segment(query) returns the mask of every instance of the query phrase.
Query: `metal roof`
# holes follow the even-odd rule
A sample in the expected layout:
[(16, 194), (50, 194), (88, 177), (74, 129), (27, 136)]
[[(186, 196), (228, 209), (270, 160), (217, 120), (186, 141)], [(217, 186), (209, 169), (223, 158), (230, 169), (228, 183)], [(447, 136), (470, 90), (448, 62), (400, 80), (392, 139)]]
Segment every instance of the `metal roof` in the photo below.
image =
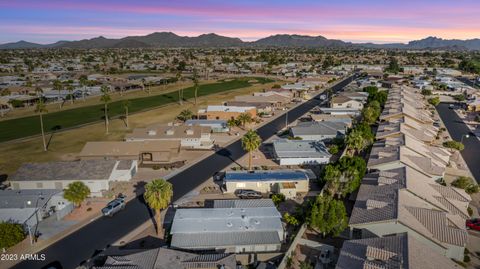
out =
[(323, 142), (319, 141), (301, 140), (293, 140), (281, 139), (279, 140), (273, 141), (273, 145), (275, 153), (278, 158), (330, 158), (331, 156)]
[(307, 180), (308, 178), (305, 173), (301, 171), (289, 170), (266, 170), (262, 171), (255, 171), (251, 172), (245, 171), (227, 171), (225, 175), (224, 181), (274, 181), (297, 180)]
[[(43, 205), (47, 203), (51, 196), (62, 193), (62, 190), (52, 189), (44, 189), (40, 190), (8, 190), (0, 191), (0, 208), (34, 208), (38, 201), (38, 208), (43, 207)], [(32, 203), (27, 204), (29, 200)]]
[(335, 136), (339, 133), (345, 133), (346, 128), (346, 124), (343, 122), (329, 122), (326, 121), (322, 122), (304, 122), (300, 123), (296, 126), (291, 128), (291, 131), (294, 136), (311, 135), (331, 135)]
[(175, 214), (171, 230), (171, 234), (182, 233), (223, 233), (249, 231), (255, 231), (282, 230), (282, 225), (280, 220), (282, 216), (275, 207), (262, 207), (260, 208), (210, 208), (178, 209)]
[(200, 249), (215, 248), (234, 246), (265, 244), (280, 244), (281, 240), (278, 233), (274, 231), (268, 231), (262, 232), (254, 231), (252, 232), (243, 232), (221, 233), (206, 233), (186, 234), (188, 233), (173, 234), (171, 244), (172, 247), (185, 248), (196, 248)]
[(234, 199), (232, 200), (214, 200), (213, 208), (245, 208), (272, 207), (276, 207), (271, 199)]

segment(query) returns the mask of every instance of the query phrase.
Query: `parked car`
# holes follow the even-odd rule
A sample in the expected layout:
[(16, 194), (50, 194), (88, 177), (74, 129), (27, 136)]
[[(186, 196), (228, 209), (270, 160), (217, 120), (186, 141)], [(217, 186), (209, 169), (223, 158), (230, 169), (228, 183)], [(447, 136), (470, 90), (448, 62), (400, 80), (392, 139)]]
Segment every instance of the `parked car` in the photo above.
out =
[(125, 208), (125, 202), (123, 198), (116, 198), (116, 199), (108, 203), (107, 206), (102, 209), (102, 213), (105, 217), (106, 216), (112, 217), (112, 216)]
[(480, 219), (478, 218), (475, 219), (467, 220), (466, 225), (468, 230), (469, 229), (480, 231)]
[(237, 194), (235, 195), (241, 199), (258, 199), (262, 198), (262, 193), (257, 191), (251, 190), (237, 190), (235, 194)]

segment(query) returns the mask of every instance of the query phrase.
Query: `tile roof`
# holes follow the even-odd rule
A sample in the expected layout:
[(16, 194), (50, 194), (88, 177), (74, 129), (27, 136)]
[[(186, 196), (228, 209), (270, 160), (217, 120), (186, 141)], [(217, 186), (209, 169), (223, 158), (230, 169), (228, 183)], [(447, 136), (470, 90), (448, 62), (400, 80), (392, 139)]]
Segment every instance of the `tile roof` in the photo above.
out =
[(395, 169), (367, 174), (362, 181), (350, 219), (350, 225), (364, 225), (371, 223), (398, 221), (423, 235), (439, 243), (445, 243), (459, 245), (464, 244), (466, 238), (465, 221), (468, 217), (467, 208), (470, 201), (462, 196), (453, 196), (456, 198), (446, 198), (436, 189), (441, 189), (443, 193), (450, 193), (455, 190), (446, 191), (455, 188), (449, 187), (438, 188), (438, 184), (432, 179), (409, 167)]
[(393, 236), (378, 238), (373, 238), (347, 241), (343, 244), (336, 267), (336, 269), (365, 269), (369, 268), (376, 269), (421, 269), (443, 269), (460, 268), (460, 266), (444, 256), (434, 251), (411, 236), (405, 233)]
[(205, 268), (205, 269), (218, 268), (221, 266), (226, 269), (236, 269), (236, 258), (235, 254), (196, 254), (172, 249), (162, 248), (155, 248), (157, 249), (143, 250), (118, 250), (112, 255), (108, 255), (104, 265), (91, 267), (93, 269), (182, 269)]

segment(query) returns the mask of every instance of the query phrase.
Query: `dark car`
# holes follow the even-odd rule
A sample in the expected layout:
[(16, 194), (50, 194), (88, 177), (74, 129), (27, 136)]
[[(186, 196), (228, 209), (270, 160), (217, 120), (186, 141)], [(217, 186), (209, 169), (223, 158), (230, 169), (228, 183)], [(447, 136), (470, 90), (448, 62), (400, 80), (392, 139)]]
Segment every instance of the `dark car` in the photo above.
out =
[(262, 198), (262, 193), (257, 191), (251, 190), (237, 190), (235, 194), (237, 194), (235, 195), (241, 199), (258, 199)]
[(467, 220), (466, 225), (468, 230), (469, 229), (480, 231), (480, 219), (476, 218), (478, 219), (475, 219)]

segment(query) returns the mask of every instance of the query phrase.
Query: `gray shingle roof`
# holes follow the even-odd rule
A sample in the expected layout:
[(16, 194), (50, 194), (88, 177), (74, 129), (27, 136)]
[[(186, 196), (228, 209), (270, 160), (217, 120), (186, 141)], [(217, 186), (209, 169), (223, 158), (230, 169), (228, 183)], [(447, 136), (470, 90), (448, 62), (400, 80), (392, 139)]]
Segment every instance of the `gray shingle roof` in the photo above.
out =
[(22, 165), (9, 181), (36, 181), (59, 180), (97, 180), (108, 179), (117, 161), (113, 160), (81, 160), (83, 161), (61, 162), (33, 163), (27, 163)]

